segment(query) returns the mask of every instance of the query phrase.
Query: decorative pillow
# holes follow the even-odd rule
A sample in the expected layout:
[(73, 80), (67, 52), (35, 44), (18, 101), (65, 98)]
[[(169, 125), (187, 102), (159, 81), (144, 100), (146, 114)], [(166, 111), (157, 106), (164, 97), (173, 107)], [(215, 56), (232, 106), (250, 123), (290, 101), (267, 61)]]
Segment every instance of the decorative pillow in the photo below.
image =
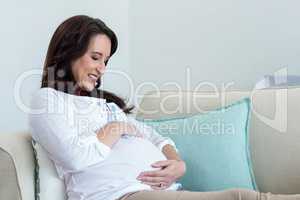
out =
[(194, 191), (206, 191), (221, 190), (231, 188), (244, 188), (257, 190), (256, 184), (252, 169), (249, 146), (249, 138), (250, 98), (245, 98), (228, 106), (214, 110), (204, 114), (197, 114), (189, 117), (164, 119), (137, 119), (152, 127), (163, 136), (170, 137), (175, 143), (182, 159), (186, 162), (187, 169), (185, 175), (178, 181), (183, 185), (183, 189)]
[(35, 174), (34, 172), (35, 178), (35, 200), (65, 200), (67, 199), (65, 190), (65, 186), (63, 180), (59, 178), (54, 165), (47, 155), (47, 154), (43, 148), (37, 143), (33, 140), (32, 139), (32, 144), (35, 157)]

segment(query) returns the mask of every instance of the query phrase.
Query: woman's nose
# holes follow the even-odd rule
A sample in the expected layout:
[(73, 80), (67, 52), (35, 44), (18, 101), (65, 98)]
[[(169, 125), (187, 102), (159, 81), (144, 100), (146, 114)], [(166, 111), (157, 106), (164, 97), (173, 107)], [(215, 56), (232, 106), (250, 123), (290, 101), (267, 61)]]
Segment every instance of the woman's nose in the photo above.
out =
[(98, 67), (96, 68), (99, 73), (102, 74), (106, 71), (105, 70), (106, 67), (104, 62), (100, 63), (96, 66)]

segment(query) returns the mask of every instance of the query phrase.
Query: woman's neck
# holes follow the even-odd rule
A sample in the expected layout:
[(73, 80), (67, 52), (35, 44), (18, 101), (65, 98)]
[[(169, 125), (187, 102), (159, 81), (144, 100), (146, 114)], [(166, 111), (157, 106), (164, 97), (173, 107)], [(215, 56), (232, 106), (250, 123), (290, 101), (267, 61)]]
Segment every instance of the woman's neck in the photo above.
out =
[(74, 92), (74, 95), (81, 96), (90, 96), (90, 92), (83, 89), (79, 87), (77, 87)]

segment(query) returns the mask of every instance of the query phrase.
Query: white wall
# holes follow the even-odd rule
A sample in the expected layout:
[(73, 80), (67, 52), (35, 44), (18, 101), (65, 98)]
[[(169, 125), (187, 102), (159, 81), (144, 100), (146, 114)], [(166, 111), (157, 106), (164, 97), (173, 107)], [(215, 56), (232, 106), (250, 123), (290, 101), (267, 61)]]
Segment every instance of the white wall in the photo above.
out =
[[(216, 0), (166, 0), (162, 1), (158, 0), (147, 1), (143, 0), (132, 0), (130, 6), (130, 50), (131, 54), (130, 61), (133, 76), (137, 85), (147, 81), (152, 81), (162, 88), (177, 88), (173, 86), (163, 86), (169, 81), (176, 81), (183, 89), (194, 89), (200, 82), (209, 81), (219, 87), (224, 83), (235, 82), (231, 89), (252, 89), (255, 83), (266, 74), (270, 74), (287, 65), (289, 74), (300, 74), (300, 28), (299, 24), (300, 14), (299, 10), (300, 1), (294, 0), (269, 0), (264, 1), (258, 0), (245, 1), (239, 0), (230, 0), (226, 1)], [(190, 68), (191, 79), (189, 88), (187, 82), (185, 73), (186, 68)], [(144, 91), (152, 87), (147, 87)]]
[[(15, 82), (22, 72), (32, 69), (41, 69), (50, 39), (55, 29), (64, 19), (77, 14), (85, 14), (101, 18), (117, 32), (120, 44), (118, 51), (109, 64), (109, 70), (117, 70), (119, 74), (109, 73), (104, 76), (104, 88), (130, 99), (135, 93), (142, 94), (153, 87), (138, 87), (148, 81), (162, 88), (174, 88), (174, 86), (164, 86), (169, 81), (173, 81), (185, 89), (193, 89), (199, 82), (210, 81), (220, 87), (222, 83), (235, 83), (231, 88), (252, 89), (256, 81), (266, 74), (271, 74), (282, 67), (288, 66), (288, 73), (300, 75), (300, 27), (298, 23), (300, 2), (296, 0), (272, 0), (266, 1), (254, 0), (250, 1), (234, 0), (225, 1), (209, 0), (189, 0), (185, 1), (173, 0), (119, 0), (61, 1), (57, 0), (47, 1), (22, 1), (13, 0), (2, 3), (0, 10), (1, 35), (0, 40), (0, 64), (2, 71), (0, 88), (2, 92), (1, 99), (1, 116), (0, 128), (1, 132), (27, 130), (27, 116), (15, 103), (13, 91)], [(21, 90), (23, 101), (28, 104), (31, 95), (40, 85), (40, 76), (35, 76), (23, 82)], [(189, 67), (191, 81), (187, 83), (186, 72)]]
[[(31, 69), (42, 69), (42, 67), (50, 39), (55, 29), (62, 21), (71, 16), (79, 14), (85, 14), (102, 19), (116, 32), (119, 38), (120, 44), (118, 52), (109, 64), (110, 68), (124, 70), (129, 70), (128, 39), (128, 0), (116, 0), (108, 1), (100, 0), (79, 1), (67, 0), (63, 1), (57, 0), (45, 1), (31, 0), (25, 1), (11, 0), (1, 4), (0, 13), (1, 34), (0, 41), (0, 50), (1, 82), (0, 86), (1, 96), (1, 117), (0, 128), (1, 132), (9, 132), (23, 130), (27, 130), (27, 115), (17, 105), (14, 99), (14, 86), (15, 82), (22, 73)], [(36, 75), (31, 77), (23, 82), (21, 97), (27, 106), (32, 93), (40, 87), (40, 81), (41, 77)], [(111, 81), (105, 81), (104, 88), (113, 88), (114, 91), (121, 94), (124, 90), (117, 79), (113, 77)]]

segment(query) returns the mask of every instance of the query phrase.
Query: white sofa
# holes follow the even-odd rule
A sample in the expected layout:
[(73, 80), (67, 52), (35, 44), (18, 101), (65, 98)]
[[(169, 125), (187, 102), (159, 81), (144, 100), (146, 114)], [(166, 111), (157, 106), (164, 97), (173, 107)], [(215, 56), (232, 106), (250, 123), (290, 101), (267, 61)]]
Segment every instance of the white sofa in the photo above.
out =
[[(150, 92), (145, 95), (141, 102), (137, 113), (137, 117), (148, 118), (155, 118), (189, 115), (194, 113), (208, 111), (233, 102), (247, 96), (251, 97), (252, 103), (252, 114), (250, 126), (250, 145), (254, 172), (259, 189), (263, 192), (300, 194), (300, 117), (300, 88), (295, 87), (287, 89), (266, 89), (254, 91), (200, 92), (178, 91), (164, 91)], [(30, 133), (0, 133), (0, 200), (34, 200), (34, 159), (32, 150)]]

